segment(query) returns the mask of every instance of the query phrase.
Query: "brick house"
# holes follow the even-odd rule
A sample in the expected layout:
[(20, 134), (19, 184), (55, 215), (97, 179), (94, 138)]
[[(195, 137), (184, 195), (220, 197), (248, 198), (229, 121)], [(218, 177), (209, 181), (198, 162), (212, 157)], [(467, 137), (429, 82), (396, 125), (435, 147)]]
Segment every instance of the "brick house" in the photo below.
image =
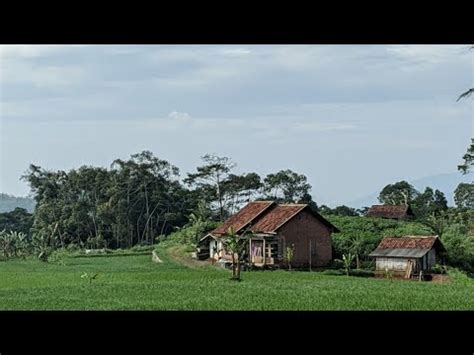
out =
[(222, 240), (226, 235), (230, 227), (238, 234), (246, 230), (250, 231), (251, 235), (245, 255), (245, 261), (257, 267), (272, 266), (285, 266), (284, 253), (287, 246), (293, 246), (294, 254), (292, 265), (296, 267), (306, 267), (310, 266), (319, 267), (328, 264), (332, 259), (332, 245), (331, 234), (339, 231), (336, 227), (312, 209), (306, 204), (281, 204), (271, 201), (255, 201), (248, 204), (218, 227), (202, 238), (199, 246), (200, 252), (205, 251), (203, 255), (212, 259), (227, 262), (231, 260), (231, 255), (226, 253)]

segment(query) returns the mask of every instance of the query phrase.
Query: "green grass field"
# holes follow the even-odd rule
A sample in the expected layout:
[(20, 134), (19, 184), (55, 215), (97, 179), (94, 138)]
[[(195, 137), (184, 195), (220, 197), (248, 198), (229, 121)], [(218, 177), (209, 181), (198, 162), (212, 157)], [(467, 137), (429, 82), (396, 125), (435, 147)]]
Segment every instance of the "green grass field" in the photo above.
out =
[[(65, 258), (65, 265), (49, 264), (34, 260), (0, 262), (0, 309), (7, 310), (474, 310), (474, 280), (459, 276), (450, 284), (436, 284), (427, 282), (397, 281), (326, 275), (316, 272), (260, 271), (244, 272), (242, 283), (229, 281), (230, 271), (208, 266), (201, 266), (196, 262), (188, 262), (186, 266), (176, 261), (176, 249), (172, 259), (169, 254), (162, 252), (163, 264), (152, 263), (150, 255), (87, 257)], [(100, 276), (91, 283), (80, 275), (97, 272)]]

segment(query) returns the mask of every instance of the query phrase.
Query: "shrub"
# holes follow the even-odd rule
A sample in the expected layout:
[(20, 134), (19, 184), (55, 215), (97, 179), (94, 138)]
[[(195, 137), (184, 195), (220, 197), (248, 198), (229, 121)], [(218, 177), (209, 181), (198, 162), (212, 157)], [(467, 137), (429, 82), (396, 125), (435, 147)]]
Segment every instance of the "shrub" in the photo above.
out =
[(47, 261), (50, 263), (52, 263), (60, 265), (66, 265), (65, 260), (69, 255), (71, 253), (64, 249), (59, 249), (54, 251), (48, 256), (47, 257)]
[(343, 270), (335, 269), (328, 269), (323, 271), (322, 270), (322, 274), (328, 275), (339, 276), (345, 275), (345, 272)]
[(344, 267), (344, 262), (342, 260), (338, 259), (335, 259), (331, 261), (331, 262), (328, 266), (329, 269), (343, 269)]
[(436, 264), (431, 268), (431, 272), (434, 274), (447, 274), (447, 267), (444, 265)]

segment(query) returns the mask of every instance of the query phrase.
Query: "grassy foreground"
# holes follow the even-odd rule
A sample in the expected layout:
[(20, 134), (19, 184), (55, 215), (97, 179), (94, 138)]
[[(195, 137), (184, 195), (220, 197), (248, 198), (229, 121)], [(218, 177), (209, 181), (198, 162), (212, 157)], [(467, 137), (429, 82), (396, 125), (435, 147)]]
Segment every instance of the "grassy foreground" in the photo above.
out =
[[(332, 276), (314, 272), (263, 271), (243, 272), (243, 282), (237, 283), (229, 280), (229, 271), (189, 261), (185, 266), (177, 262), (178, 251), (172, 249), (169, 253), (161, 252), (163, 263), (153, 263), (150, 255), (86, 257), (65, 258), (65, 265), (46, 264), (35, 260), (0, 262), (0, 309), (7, 310), (474, 310), (474, 280), (459, 276), (450, 284), (437, 284), (426, 282), (396, 281), (340, 276)], [(82, 274), (99, 272), (97, 279), (90, 283)]]

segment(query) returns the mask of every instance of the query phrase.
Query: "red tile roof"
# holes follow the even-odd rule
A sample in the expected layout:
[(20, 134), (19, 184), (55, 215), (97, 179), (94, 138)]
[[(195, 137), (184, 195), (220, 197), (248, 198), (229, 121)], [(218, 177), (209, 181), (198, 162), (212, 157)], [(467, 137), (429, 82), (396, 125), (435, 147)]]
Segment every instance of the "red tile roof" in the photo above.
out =
[(391, 218), (398, 219), (406, 217), (413, 214), (409, 206), (405, 205), (374, 205), (370, 207), (367, 213), (367, 217), (372, 217)]
[[(225, 221), (222, 225), (221, 225), (209, 233), (213, 236), (224, 236), (232, 226), (237, 233), (247, 226), (251, 224), (251, 231), (255, 233), (273, 233), (291, 219), (308, 206), (307, 204), (277, 204), (272, 201), (256, 201), (249, 203), (238, 212)], [(316, 212), (312, 212), (314, 216), (318, 219), (329, 229), (334, 232), (340, 232), (337, 228)]]
[(306, 204), (280, 204), (274, 207), (255, 223), (251, 228), (252, 232), (261, 233), (273, 233), (281, 226), (307, 206)]
[(211, 230), (210, 234), (215, 235), (221, 235), (226, 234), (231, 227), (237, 232), (246, 226), (251, 222), (274, 203), (273, 201), (256, 201), (254, 202), (250, 202), (238, 212), (229, 218), (221, 225), (212, 231)]
[(435, 236), (405, 236), (403, 237), (385, 237), (380, 243), (376, 249), (431, 249), (439, 237)]

